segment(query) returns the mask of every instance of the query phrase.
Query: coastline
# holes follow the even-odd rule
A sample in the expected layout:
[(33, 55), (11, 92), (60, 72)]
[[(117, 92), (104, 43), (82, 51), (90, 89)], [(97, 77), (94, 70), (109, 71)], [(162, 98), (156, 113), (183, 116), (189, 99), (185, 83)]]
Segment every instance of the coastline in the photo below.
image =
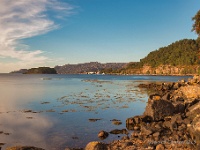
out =
[[(187, 81), (181, 81), (173, 83), (160, 83), (159, 87), (153, 86), (151, 88), (156, 88), (157, 92), (149, 96), (149, 99), (144, 114), (140, 116), (136, 116), (127, 119), (126, 124), (126, 128), (132, 130), (133, 132), (126, 135), (120, 140), (116, 140), (110, 143), (105, 143), (97, 141), (90, 142), (85, 148), (86, 150), (95, 150), (95, 148), (103, 149), (107, 150), (119, 148), (117, 149), (156, 149), (156, 147), (164, 147), (165, 149), (169, 149), (169, 145), (174, 145), (174, 144), (179, 146), (184, 144), (185, 147), (180, 147), (182, 148), (195, 149), (198, 145), (198, 141), (191, 137), (199, 137), (193, 133), (194, 130), (188, 128), (198, 123), (193, 122), (194, 118), (188, 124), (188, 117), (195, 114), (188, 114), (189, 108), (194, 107), (194, 106), (198, 108), (199, 96), (195, 93), (191, 96), (195, 99), (191, 100), (191, 97), (183, 97), (186, 95), (175, 95), (178, 94), (182, 94), (179, 92), (187, 91), (192, 88), (199, 87), (200, 81), (199, 75), (194, 77), (194, 78)], [(184, 131), (188, 130), (187, 140), (179, 140), (166, 138), (165, 140), (161, 138), (159, 134), (166, 130), (172, 134), (177, 135), (174, 132), (175, 129), (168, 124), (171, 120), (175, 117), (184, 120), (182, 121), (180, 126), (176, 119), (175, 120), (175, 124), (177, 124), (177, 128), (183, 128)], [(151, 106), (156, 104), (158, 106), (163, 107), (163, 103), (171, 106), (173, 105), (172, 110), (172, 114), (160, 111), (161, 116), (155, 118), (155, 112), (158, 110), (152, 110)], [(162, 128), (162, 132), (156, 129), (152, 129), (153, 124)], [(84, 149), (84, 148), (67, 148), (64, 150), (71, 150)], [(165, 127), (161, 124), (166, 124), (166, 127)], [(107, 130), (104, 134), (109, 133)], [(20, 150), (24, 150), (22, 146)], [(151, 115), (151, 118), (146, 117)], [(183, 125), (182, 124), (186, 124), (186, 127)], [(189, 88), (186, 90), (183, 88)], [(167, 136), (165, 134), (161, 136)], [(35, 147), (33, 150), (37, 150)], [(17, 149), (11, 149), (14, 150), (19, 150)], [(153, 138), (158, 138), (157, 140)], [(176, 97), (179, 96), (179, 99)], [(180, 130), (178, 129), (176, 132)]]
[[(124, 136), (121, 140), (117, 140), (107, 144), (102, 142), (95, 141), (88, 143), (84, 150), (98, 150), (103, 149), (107, 150), (118, 149), (122, 149), (126, 150), (131, 149), (135, 150), (140, 149), (154, 149), (158, 150), (171, 149), (186, 149), (191, 150), (200, 148), (200, 127), (199, 129), (200, 119), (199, 115), (200, 109), (200, 76), (194, 76), (193, 79), (188, 79), (188, 81), (181, 81), (171, 84), (172, 83), (166, 84), (162, 83), (160, 87), (159, 85), (160, 90), (149, 96), (149, 99), (145, 110), (143, 115), (131, 117), (126, 120), (126, 127), (134, 131), (129, 135)], [(155, 83), (155, 85), (149, 88), (156, 88), (153, 90), (158, 90)], [(109, 134), (108, 132), (104, 131), (104, 133)], [(106, 136), (103, 133), (102, 136)]]
[[(200, 149), (200, 115), (199, 117), (200, 109), (200, 76), (194, 76), (193, 79), (188, 79), (187, 82), (183, 80), (172, 84), (171, 83), (167, 84), (163, 83), (159, 86), (160, 90), (149, 96), (148, 102), (145, 110), (143, 115), (131, 117), (126, 120), (126, 127), (131, 128), (133, 131), (131, 135), (124, 136), (121, 140), (117, 140), (107, 144), (100, 142), (95, 141), (88, 143), (84, 150), (95, 150), (106, 149), (104, 150), (119, 149), (127, 150), (129, 149), (133, 150), (142, 149), (162, 150), (169, 149), (186, 149), (191, 150), (196, 149), (196, 150)], [(156, 84), (152, 87), (157, 90)]]

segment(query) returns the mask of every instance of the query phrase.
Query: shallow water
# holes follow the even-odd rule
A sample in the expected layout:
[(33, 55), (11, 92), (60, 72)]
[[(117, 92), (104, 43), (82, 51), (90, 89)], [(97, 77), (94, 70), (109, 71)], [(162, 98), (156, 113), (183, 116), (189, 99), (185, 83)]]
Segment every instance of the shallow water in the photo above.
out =
[[(139, 83), (156, 81), (172, 81), (172, 82), (189, 77), (177, 76), (122, 76), (100, 75), (33, 75), (11, 74), (0, 74), (0, 91), (1, 95), (0, 112), (0, 145), (2, 145), (2, 150), (9, 146), (22, 145), (32, 145), (50, 150), (56, 150), (63, 149), (67, 147), (84, 147), (88, 142), (96, 140), (101, 141), (97, 136), (97, 135), (100, 130), (104, 130), (108, 132), (114, 129), (122, 129), (126, 128), (125, 120), (129, 117), (142, 114), (144, 110), (148, 96), (144, 90), (136, 87)], [(117, 139), (125, 135), (114, 135), (110, 134), (108, 138), (102, 141), (107, 142)], [(120, 125), (116, 125), (112, 123), (113, 118), (119, 120), (123, 123)], [(90, 120), (88, 119), (97, 119), (97, 121)]]

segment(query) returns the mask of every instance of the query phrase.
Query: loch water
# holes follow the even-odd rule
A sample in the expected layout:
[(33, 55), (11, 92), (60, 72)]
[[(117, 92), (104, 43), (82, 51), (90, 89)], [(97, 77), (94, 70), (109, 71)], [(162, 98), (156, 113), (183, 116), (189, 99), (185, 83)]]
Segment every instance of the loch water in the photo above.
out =
[[(126, 129), (126, 118), (142, 114), (145, 108), (148, 97), (147, 90), (138, 88), (137, 85), (141, 83), (156, 82), (175, 82), (181, 79), (187, 79), (189, 76), (162, 76), (126, 75), (122, 76), (112, 75), (38, 75), (12, 74), (0, 74), (0, 146), (3, 150), (10, 146), (22, 145), (35, 146), (50, 150), (63, 150), (67, 147), (72, 147), (76, 148), (81, 147), (85, 147), (88, 142), (93, 141), (98, 141), (109, 142), (113, 140), (119, 139), (125, 135), (121, 134), (117, 135), (111, 134), (106, 139), (102, 140), (97, 137), (97, 135), (100, 130), (104, 130), (108, 132), (115, 129)], [(120, 120), (121, 124), (117, 125), (113, 124), (112, 119)]]

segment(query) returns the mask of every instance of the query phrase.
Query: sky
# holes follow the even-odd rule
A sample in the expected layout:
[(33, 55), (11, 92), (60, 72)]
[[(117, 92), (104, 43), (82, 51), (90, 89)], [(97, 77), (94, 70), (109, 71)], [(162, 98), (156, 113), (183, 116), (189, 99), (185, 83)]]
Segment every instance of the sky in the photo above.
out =
[(192, 18), (200, 8), (200, 4), (199, 0), (33, 0), (0, 0), (0, 73), (6, 73), (12, 71), (27, 68), (38, 67), (42, 66), (53, 67), (57, 65), (72, 64), (90, 62), (98, 62), (102, 63), (113, 62), (133, 62), (138, 61), (146, 56), (150, 52), (170, 44), (178, 40), (185, 39), (196, 39), (197, 35), (191, 31), (193, 22)]

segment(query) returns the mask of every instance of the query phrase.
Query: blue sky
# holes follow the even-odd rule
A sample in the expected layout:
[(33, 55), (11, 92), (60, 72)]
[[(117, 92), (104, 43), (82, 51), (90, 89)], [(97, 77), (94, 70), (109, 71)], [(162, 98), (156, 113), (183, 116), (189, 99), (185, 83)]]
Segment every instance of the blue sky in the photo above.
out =
[(0, 11), (0, 29), (1, 35), (0, 42), (0, 72), (7, 72), (23, 68), (27, 68), (43, 66), (48, 66), (53, 67), (56, 65), (62, 65), (70, 63), (81, 63), (95, 61), (104, 63), (109, 62), (128, 62), (137, 61), (146, 56), (149, 52), (170, 44), (175, 41), (187, 38), (190, 39), (196, 39), (197, 35), (191, 31), (193, 23), (191, 19), (200, 8), (200, 3), (196, 0), (38, 0), (33, 2), (32, 0), (19, 0), (16, 2), (13, 0), (1, 0), (0, 4), (4, 9)]

